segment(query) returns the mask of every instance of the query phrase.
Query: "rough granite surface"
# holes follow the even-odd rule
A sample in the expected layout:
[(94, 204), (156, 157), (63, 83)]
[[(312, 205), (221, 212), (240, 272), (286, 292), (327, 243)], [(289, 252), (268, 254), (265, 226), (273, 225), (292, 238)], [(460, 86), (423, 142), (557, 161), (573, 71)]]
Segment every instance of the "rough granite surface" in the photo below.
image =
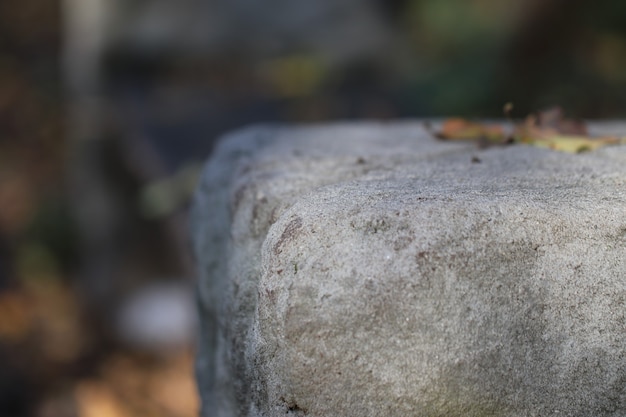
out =
[[(477, 150), (474, 145), (443, 142), (433, 139), (418, 121), (383, 124), (367, 123), (292, 127), (270, 126), (249, 128), (224, 137), (204, 171), (192, 213), (194, 248), (200, 272), (201, 341), (196, 365), (204, 417), (351, 416), (466, 416), (626, 416), (626, 146), (605, 148), (591, 153), (575, 155), (522, 146)], [(626, 124), (594, 124), (595, 132), (625, 131)]]

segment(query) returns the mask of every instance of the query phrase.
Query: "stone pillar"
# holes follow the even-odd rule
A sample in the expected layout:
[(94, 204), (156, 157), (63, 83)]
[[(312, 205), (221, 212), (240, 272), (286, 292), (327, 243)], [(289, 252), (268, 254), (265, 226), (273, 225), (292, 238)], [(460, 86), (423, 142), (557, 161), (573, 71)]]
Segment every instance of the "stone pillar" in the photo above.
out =
[[(197, 368), (204, 417), (351, 416), (626, 416), (626, 146), (606, 148), (578, 156), (520, 145), (477, 150), (472, 144), (443, 142), (433, 139), (418, 121), (387, 124), (368, 123), (297, 127), (257, 127), (239, 131), (224, 138), (206, 167), (193, 209), (194, 248), (200, 272), (198, 291), (202, 320)], [(595, 125), (606, 131), (625, 126)]]

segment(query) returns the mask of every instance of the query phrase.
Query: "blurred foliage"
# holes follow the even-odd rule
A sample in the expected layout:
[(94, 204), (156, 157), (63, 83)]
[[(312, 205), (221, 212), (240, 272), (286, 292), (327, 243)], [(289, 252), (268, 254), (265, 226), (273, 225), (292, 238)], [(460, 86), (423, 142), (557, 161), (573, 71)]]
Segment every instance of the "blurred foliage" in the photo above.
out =
[(513, 101), (521, 115), (550, 105), (562, 104), (577, 117), (621, 117), (626, 109), (626, 98), (619, 89), (624, 87), (626, 70), (626, 8), (623, 2), (611, 0), (600, 0), (591, 6), (580, 0), (569, 1), (563, 0), (528, 1), (520, 0), (413, 0), (408, 3), (403, 22), (415, 59), (410, 90), (419, 112), (432, 115), (457, 114), (466, 116), (501, 117), (499, 110), (504, 103)]
[(272, 89), (278, 97), (285, 97), (289, 98), (307, 96), (313, 93), (320, 88), (321, 82), (326, 72), (322, 60), (312, 55), (294, 55), (273, 59), (261, 64), (260, 73), (262, 78)]
[(193, 379), (191, 350), (177, 351), (159, 355), (152, 355), (125, 349), (106, 337), (85, 312), (84, 299), (55, 274), (54, 259), (41, 247), (23, 248), (18, 264), (20, 274), (26, 278), (19, 287), (0, 293), (0, 388), (10, 385), (12, 389), (1, 389), (0, 394), (0, 411), (1, 415), (55, 417), (120, 417), (137, 415), (159, 417), (191, 417), (197, 415), (198, 403)]
[(66, 198), (65, 171), (68, 149), (65, 137), (64, 105), (59, 64), (61, 32), (60, 2), (47, 0), (3, 0), (0, 4), (0, 415), (19, 417), (37, 416), (46, 417), (118, 417), (129, 416), (184, 417), (197, 415), (197, 401), (193, 384), (190, 352), (179, 352), (169, 357), (144, 357), (113, 344), (89, 315), (83, 297), (76, 292), (69, 276), (76, 270), (78, 235)]
[[(591, 7), (581, 0), (371, 0), (379, 5), (395, 43), (377, 55), (366, 56), (341, 63), (330, 62), (325, 51), (298, 44), (279, 53), (254, 53), (225, 46), (222, 55), (200, 55), (190, 59), (174, 55), (159, 62), (152, 56), (146, 61), (127, 51), (110, 62), (118, 79), (121, 72), (134, 73), (136, 83), (141, 83), (147, 73), (157, 68), (163, 72), (157, 82), (174, 86), (188, 85), (192, 82), (208, 91), (207, 96), (221, 94), (224, 112), (249, 113), (245, 103), (258, 103), (262, 98), (287, 108), (267, 115), (269, 106), (264, 101), (262, 110), (254, 108), (261, 119), (301, 121), (353, 118), (419, 117), (453, 115), (472, 117), (501, 117), (502, 104), (514, 101), (519, 116), (554, 105), (563, 105), (574, 117), (595, 118), (621, 117), (626, 110), (626, 96), (621, 91), (626, 82), (626, 8), (619, 0), (600, 0)], [(272, 11), (279, 21), (281, 11)], [(176, 114), (179, 106), (170, 110)]]
[(65, 153), (63, 110), (59, 67), (60, 35), (60, 11), (57, 2), (45, 0), (26, 2), (7, 0), (0, 3), (0, 239), (23, 240), (22, 234), (30, 228), (38, 214), (40, 205), (50, 199), (58, 199), (62, 192), (62, 181)]
[(171, 176), (164, 179), (156, 180), (151, 182), (142, 190), (139, 203), (142, 214), (147, 218), (156, 218), (168, 216), (181, 209), (182, 206), (188, 203), (196, 188), (201, 169), (200, 164), (188, 164)]

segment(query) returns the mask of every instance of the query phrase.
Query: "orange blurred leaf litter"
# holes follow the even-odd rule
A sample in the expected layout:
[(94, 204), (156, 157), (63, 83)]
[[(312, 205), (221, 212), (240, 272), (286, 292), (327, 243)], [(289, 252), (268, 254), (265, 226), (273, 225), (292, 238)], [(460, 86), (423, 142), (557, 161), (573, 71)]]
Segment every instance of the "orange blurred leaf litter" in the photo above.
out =
[[(474, 122), (463, 118), (449, 118), (443, 121), (439, 129), (433, 132), (434, 136), (442, 140), (463, 141), (474, 141), (483, 146), (502, 145), (517, 143), (569, 153), (578, 153), (595, 150), (610, 145), (626, 144), (626, 137), (610, 136), (604, 136), (594, 137), (589, 135), (586, 125), (583, 121), (565, 118), (563, 110), (559, 107), (554, 107), (528, 115), (522, 122), (513, 124), (513, 128), (507, 130), (503, 124)], [(504, 107), (504, 112), (508, 115), (512, 109), (512, 104), (508, 103)]]

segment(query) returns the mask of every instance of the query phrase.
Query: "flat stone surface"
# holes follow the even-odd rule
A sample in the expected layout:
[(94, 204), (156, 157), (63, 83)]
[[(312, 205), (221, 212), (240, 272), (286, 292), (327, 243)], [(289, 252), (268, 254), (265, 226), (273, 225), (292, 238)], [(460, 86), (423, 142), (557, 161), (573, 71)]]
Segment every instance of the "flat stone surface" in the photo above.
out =
[[(416, 121), (386, 124), (365, 123), (301, 127), (260, 127), (239, 131), (223, 139), (206, 168), (193, 210), (194, 247), (200, 269), (201, 343), (197, 367), (204, 416), (507, 416), (626, 416), (626, 146), (606, 148), (589, 154), (573, 155), (521, 146), (477, 150), (474, 145), (436, 141)], [(594, 124), (595, 132), (618, 132), (626, 127), (618, 123)]]

